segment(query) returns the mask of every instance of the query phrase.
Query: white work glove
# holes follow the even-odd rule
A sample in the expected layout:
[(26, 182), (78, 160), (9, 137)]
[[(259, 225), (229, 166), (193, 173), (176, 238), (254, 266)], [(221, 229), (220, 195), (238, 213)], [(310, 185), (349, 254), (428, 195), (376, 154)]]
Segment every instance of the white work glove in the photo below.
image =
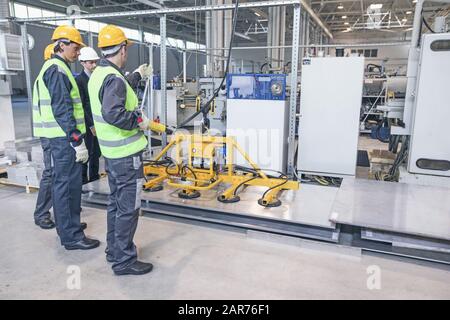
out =
[(140, 130), (145, 131), (149, 130), (150, 122), (150, 121), (143, 113), (141, 117), (142, 121), (139, 124), (139, 126)]
[(75, 147), (73, 147), (76, 153), (76, 162), (85, 164), (86, 163), (88, 162), (89, 158), (89, 153), (86, 147), (84, 140), (83, 141), (79, 146)]
[(142, 79), (144, 79), (148, 78), (153, 74), (153, 70), (152, 66), (151, 66), (147, 64), (144, 64), (140, 66), (133, 72), (136, 73), (136, 72), (140, 74)]

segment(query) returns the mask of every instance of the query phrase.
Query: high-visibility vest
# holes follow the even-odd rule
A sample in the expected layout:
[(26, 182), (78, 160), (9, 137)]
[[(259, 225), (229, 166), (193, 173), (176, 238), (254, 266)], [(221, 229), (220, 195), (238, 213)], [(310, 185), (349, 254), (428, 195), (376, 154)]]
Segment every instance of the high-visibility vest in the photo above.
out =
[(59, 70), (66, 74), (72, 86), (72, 89), (70, 93), (73, 109), (73, 115), (76, 121), (76, 127), (82, 134), (86, 133), (86, 128), (83, 109), (79, 91), (76, 81), (67, 65), (56, 57), (45, 62), (34, 84), (33, 91), (33, 132), (36, 137), (54, 138), (61, 137), (66, 137), (66, 134), (57, 122), (53, 114), (51, 103), (52, 99), (43, 79), (45, 73), (51, 66), (56, 65), (58, 66)]
[[(100, 91), (107, 76), (113, 74), (123, 80), (126, 86), (126, 98), (125, 109), (130, 112), (137, 109), (139, 102), (137, 96), (123, 75), (117, 70), (110, 66), (98, 66), (92, 74), (88, 84), (90, 100), (94, 123), (99, 144), (101, 149), (102, 155), (109, 159), (117, 159), (126, 157), (137, 153), (145, 149), (148, 143), (146, 138), (142, 131), (138, 129), (128, 130), (121, 129), (106, 122), (102, 115), (102, 104), (99, 97)], [(104, 92), (105, 95), (114, 93)]]

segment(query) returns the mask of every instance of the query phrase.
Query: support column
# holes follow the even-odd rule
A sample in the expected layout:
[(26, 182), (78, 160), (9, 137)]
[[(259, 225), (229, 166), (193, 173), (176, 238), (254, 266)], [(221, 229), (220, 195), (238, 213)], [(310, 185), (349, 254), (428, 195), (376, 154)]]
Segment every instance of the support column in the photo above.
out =
[[(211, 30), (212, 38), (212, 44), (213, 48), (224, 48), (224, 11), (221, 10), (212, 12), (212, 26)], [(212, 77), (222, 77), (224, 73), (224, 62), (223, 58), (224, 54), (223, 50), (214, 50), (213, 53), (214, 55), (212, 59), (213, 61), (213, 68)], [(224, 0), (217, 0), (216, 3), (218, 5), (223, 5)]]
[[(228, 48), (230, 44), (233, 25), (233, 11), (231, 10), (226, 10), (228, 11), (224, 11), (224, 41), (223, 39), (224, 44), (224, 48)], [(234, 2), (231, 0), (224, 0), (224, 4), (231, 4)], [(223, 53), (224, 57), (228, 54), (228, 50)], [(226, 64), (226, 60), (224, 63), (224, 69), (225, 71), (227, 67)]]
[[(285, 46), (286, 20), (286, 7), (275, 7), (269, 8), (269, 15), (268, 38), (268, 46)], [(283, 68), (284, 53), (284, 49), (268, 49), (268, 59), (271, 64), (273, 68)]]
[[(27, 25), (26, 23), (25, 23), (21, 25), (22, 42), (23, 46), (25, 72), (28, 101), (28, 107), (30, 111), (30, 120), (31, 128), (33, 128), (32, 107), (32, 91), (31, 70), (31, 66), (29, 52)], [(33, 136), (33, 130), (31, 130), (31, 136)]]
[[(160, 57), (161, 71), (160, 69), (161, 77), (161, 121), (163, 124), (167, 124), (167, 45), (166, 41), (167, 37), (167, 17), (168, 16), (164, 15), (160, 17), (160, 35), (161, 39), (160, 52)], [(162, 149), (167, 145), (167, 134), (163, 132), (162, 139)]]
[(290, 85), (291, 87), (291, 92), (289, 106), (289, 127), (288, 150), (288, 175), (292, 175), (294, 173), (296, 160), (295, 157), (296, 115), (297, 109), (297, 95), (298, 73), (299, 48), (300, 34), (300, 27), (301, 5), (295, 5), (294, 8), (293, 29), (292, 50), (292, 72)]
[[(212, 68), (213, 59), (212, 61), (213, 51), (209, 50), (213, 47), (212, 36), (212, 11), (206, 11), (205, 14), (205, 31), (207, 55), (206, 58), (206, 68), (204, 76), (208, 77), (212, 75), (213, 66)], [(212, 0), (206, 0), (206, 5), (211, 5)]]

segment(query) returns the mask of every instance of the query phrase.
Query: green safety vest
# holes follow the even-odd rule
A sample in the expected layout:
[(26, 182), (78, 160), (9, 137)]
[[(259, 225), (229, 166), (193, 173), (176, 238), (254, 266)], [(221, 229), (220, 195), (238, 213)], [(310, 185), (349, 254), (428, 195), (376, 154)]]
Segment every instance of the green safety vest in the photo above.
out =
[(107, 76), (113, 74), (122, 79), (126, 85), (126, 98), (125, 109), (130, 112), (134, 111), (138, 106), (139, 102), (135, 93), (123, 75), (117, 70), (110, 66), (104, 67), (98, 66), (92, 74), (88, 84), (90, 100), (94, 123), (102, 155), (109, 159), (117, 159), (126, 157), (137, 153), (146, 148), (148, 142), (144, 134), (138, 129), (128, 130), (124, 130), (109, 124), (103, 119), (102, 112), (102, 106), (99, 95), (102, 86)]
[(54, 138), (67, 136), (54, 117), (51, 102), (51, 97), (47, 87), (45, 85), (43, 78), (46, 71), (53, 65), (57, 65), (60, 71), (63, 71), (68, 77), (71, 83), (72, 87), (70, 94), (72, 100), (73, 110), (73, 115), (77, 123), (76, 127), (82, 134), (86, 133), (86, 128), (83, 109), (79, 91), (76, 81), (67, 65), (59, 59), (54, 58), (46, 61), (43, 66), (34, 84), (33, 91), (33, 132), (36, 137)]

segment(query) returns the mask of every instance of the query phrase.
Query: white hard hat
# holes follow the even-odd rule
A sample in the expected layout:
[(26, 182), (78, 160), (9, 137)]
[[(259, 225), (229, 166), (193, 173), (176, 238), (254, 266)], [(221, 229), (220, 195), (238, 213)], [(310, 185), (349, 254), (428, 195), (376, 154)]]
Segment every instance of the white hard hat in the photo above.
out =
[(79, 61), (95, 61), (100, 59), (98, 55), (94, 49), (90, 47), (82, 47), (80, 51)]

